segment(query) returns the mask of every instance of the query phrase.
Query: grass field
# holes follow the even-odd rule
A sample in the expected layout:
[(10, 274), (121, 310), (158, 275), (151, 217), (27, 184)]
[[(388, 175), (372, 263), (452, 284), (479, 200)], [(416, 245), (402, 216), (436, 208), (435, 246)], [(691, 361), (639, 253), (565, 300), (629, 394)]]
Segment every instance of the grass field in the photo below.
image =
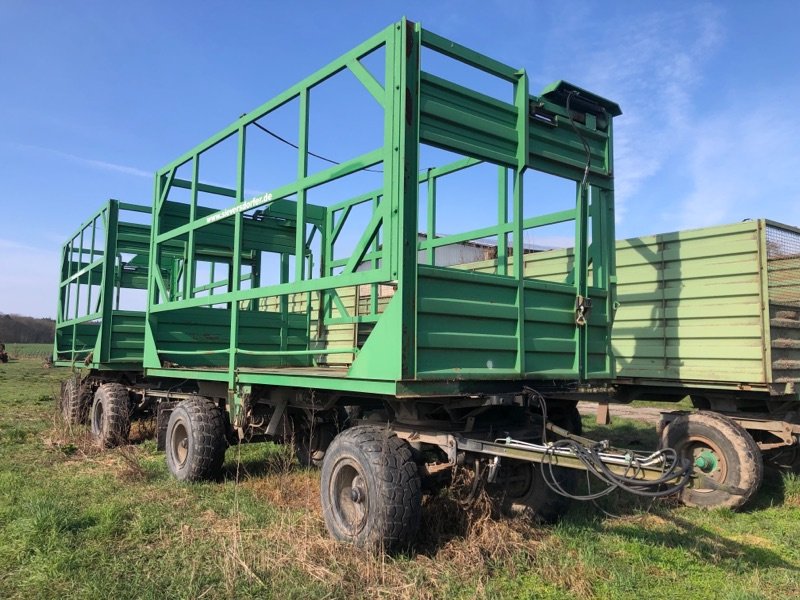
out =
[[(426, 501), (421, 538), (410, 554), (374, 557), (329, 540), (319, 508), (317, 472), (295, 468), (286, 454), (273, 445), (255, 445), (229, 449), (223, 482), (182, 485), (169, 478), (162, 453), (157, 452), (148, 427), (134, 427), (131, 445), (104, 453), (92, 447), (83, 429), (70, 430), (54, 416), (54, 396), (66, 371), (43, 368), (41, 360), (29, 358), (0, 365), (0, 598), (563, 598), (788, 598), (800, 596), (800, 482), (793, 476), (772, 475), (750, 510), (737, 514), (728, 511), (706, 512), (659, 503), (652, 506), (620, 497), (607, 498), (600, 507), (616, 516), (606, 516), (593, 504), (576, 506), (558, 526), (543, 528), (520, 522), (492, 520), (477, 506), (466, 516), (446, 494)], [(652, 428), (626, 421), (608, 429), (594, 428), (590, 436), (609, 436), (641, 449), (656, 443)]]
[(8, 343), (6, 346), (6, 351), (11, 358), (39, 358), (43, 359), (51, 355), (53, 350), (53, 344), (32, 344)]

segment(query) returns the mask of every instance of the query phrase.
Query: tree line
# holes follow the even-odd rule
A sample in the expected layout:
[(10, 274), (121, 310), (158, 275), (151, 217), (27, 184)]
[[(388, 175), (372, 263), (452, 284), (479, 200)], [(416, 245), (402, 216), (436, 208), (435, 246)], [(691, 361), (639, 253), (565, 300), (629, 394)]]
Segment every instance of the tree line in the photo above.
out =
[(52, 343), (54, 338), (55, 320), (46, 318), (36, 318), (12, 314), (0, 314), (0, 342), (5, 343)]

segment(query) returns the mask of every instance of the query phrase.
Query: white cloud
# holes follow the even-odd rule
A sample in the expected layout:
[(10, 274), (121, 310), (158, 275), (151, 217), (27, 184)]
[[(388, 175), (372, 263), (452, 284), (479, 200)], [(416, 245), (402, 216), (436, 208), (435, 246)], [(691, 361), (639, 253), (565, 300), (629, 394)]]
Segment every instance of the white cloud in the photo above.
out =
[(16, 144), (12, 144), (15, 148), (49, 154), (63, 158), (70, 161), (90, 167), (113, 172), (121, 173), (133, 176), (151, 179), (154, 178), (154, 171), (148, 171), (125, 165), (83, 157), (55, 149), (26, 144)]
[(627, 201), (637, 194), (647, 179), (657, 174), (669, 157), (691, 133), (688, 128), (692, 112), (692, 92), (701, 77), (704, 62), (719, 44), (722, 36), (719, 9), (702, 5), (682, 10), (670, 9), (635, 20), (629, 18), (613, 21), (596, 43), (600, 50), (592, 54), (585, 80), (591, 89), (607, 94), (621, 105), (624, 115), (617, 122), (615, 130), (615, 154), (617, 218), (623, 219)]
[(681, 228), (700, 227), (749, 218), (764, 217), (796, 225), (800, 219), (800, 181), (797, 176), (800, 141), (797, 137), (800, 126), (800, 116), (786, 108), (785, 99), (796, 97), (799, 90), (772, 89), (767, 97), (749, 97), (745, 100), (727, 104), (725, 109), (710, 119), (700, 123), (695, 131), (695, 142), (689, 153), (689, 169), (687, 174), (691, 181), (691, 192), (680, 201)]
[(690, 124), (694, 110), (693, 95), (703, 78), (706, 62), (721, 45), (724, 35), (722, 24), (724, 15), (719, 7), (706, 4), (638, 10), (620, 10), (610, 15), (598, 3), (579, 3), (560, 4), (548, 10), (546, 22), (552, 24), (542, 38), (525, 42), (525, 49), (517, 49), (518, 61), (531, 65), (531, 57), (537, 57), (539, 68), (533, 79), (548, 81), (564, 78), (617, 102), (624, 113), (615, 123), (615, 180), (617, 219), (623, 220), (630, 204), (648, 180), (657, 175), (691, 135)]

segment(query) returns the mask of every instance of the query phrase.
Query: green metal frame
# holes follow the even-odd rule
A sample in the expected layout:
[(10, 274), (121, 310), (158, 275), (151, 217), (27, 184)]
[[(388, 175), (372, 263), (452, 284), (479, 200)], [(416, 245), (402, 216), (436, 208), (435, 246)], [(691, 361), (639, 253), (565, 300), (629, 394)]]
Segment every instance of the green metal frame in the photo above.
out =
[(53, 354), (55, 363), (61, 366), (87, 365), (97, 369), (142, 369), (144, 318), (144, 305), (141, 311), (120, 310), (120, 293), (126, 289), (146, 290), (150, 233), (150, 225), (126, 221), (126, 216), (132, 213), (151, 213), (150, 207), (120, 202), (112, 199), (80, 227), (62, 248), (55, 338)]
[[(609, 339), (613, 301), (614, 259), (612, 120), (621, 112), (616, 104), (565, 82), (556, 82), (539, 96), (529, 94), (527, 74), (430, 32), (405, 19), (390, 26), (335, 61), (241, 118), (156, 173), (142, 366), (149, 375), (225, 382), (234, 398), (249, 385), (259, 384), (408, 397), (490, 389), (520, 381), (605, 379), (613, 376)], [(316, 85), (349, 70), (383, 109), (383, 143), (378, 147), (316, 173), (309, 172), (309, 107)], [(299, 106), (296, 180), (260, 196), (246, 198), (245, 171), (248, 133), (255, 135), (256, 121), (294, 100)], [(450, 236), (436, 232), (437, 180), (480, 163), (495, 164), (498, 172), (497, 224)], [(522, 237), (528, 229), (574, 221), (575, 247), (562, 254), (567, 280), (555, 281), (538, 275), (539, 255), (526, 252)], [(575, 182), (575, 208), (554, 212), (525, 216), (523, 209), (523, 173), (529, 168)], [(420, 66), (423, 52), (437, 53), (510, 84), (512, 102), (505, 102), (425, 72)], [(352, 199), (326, 207), (308, 203), (309, 190), (377, 165), (383, 168), (383, 186), (376, 190), (354, 190)], [(481, 265), (435, 266), (435, 248), (490, 236), (498, 240), (497, 259)], [(200, 178), (203, 156), (226, 140), (235, 140), (237, 151), (236, 186), (228, 189)], [(335, 245), (354, 207), (368, 205), (372, 216), (351, 254), (336, 258)], [(423, 143), (458, 154), (464, 159), (419, 173), (419, 150)], [(262, 257), (266, 251), (280, 256), (279, 283), (262, 284)], [(382, 48), (386, 58), (382, 84), (362, 63), (363, 58)], [(419, 184), (427, 183), (427, 238), (418, 238)], [(197, 284), (202, 262), (227, 266), (225, 278)], [(197, 203), (200, 192), (232, 200), (229, 209), (212, 210)], [(575, 323), (576, 299), (589, 297), (594, 301), (587, 325)], [(171, 192), (189, 189), (189, 202), (174, 203)], [(312, 241), (320, 242), (321, 256), (312, 255)], [(184, 168), (192, 173), (188, 179), (177, 176)]]

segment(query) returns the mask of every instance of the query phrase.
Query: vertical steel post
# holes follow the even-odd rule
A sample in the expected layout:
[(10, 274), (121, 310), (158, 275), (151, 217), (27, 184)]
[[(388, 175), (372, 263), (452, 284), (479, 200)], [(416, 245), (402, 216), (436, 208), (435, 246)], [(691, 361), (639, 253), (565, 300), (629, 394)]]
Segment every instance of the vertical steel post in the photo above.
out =
[[(80, 313), (81, 280), (82, 276), (78, 275), (76, 279), (76, 285), (77, 287), (75, 301), (75, 309), (72, 318), (77, 319)], [(83, 269), (84, 249), (84, 236), (85, 228), (81, 228), (79, 239), (78, 274)]]
[[(574, 282), (577, 296), (585, 299), (588, 295), (587, 275), (588, 271), (587, 250), (588, 193), (589, 183), (576, 182), (576, 207), (574, 261), (573, 266)], [(586, 379), (588, 356), (588, 323), (582, 325), (576, 324), (575, 332), (576, 340), (576, 367), (579, 380)]]
[[(91, 314), (92, 282), (92, 278), (94, 267), (91, 267), (87, 273), (88, 279), (88, 287), (86, 311), (87, 314)], [(90, 253), (89, 264), (94, 263), (95, 251), (96, 227), (96, 216), (92, 221), (92, 225)]]
[(400, 67), (392, 90), (395, 96), (393, 116), (399, 126), (396, 130), (398, 135), (393, 146), (396, 179), (393, 184), (398, 186), (393, 192), (395, 199), (387, 213), (395, 214), (398, 222), (398, 232), (396, 249), (398, 258), (398, 293), (402, 302), (401, 331), (401, 355), (400, 376), (404, 379), (413, 379), (416, 375), (416, 304), (417, 282), (417, 212), (418, 206), (419, 90), (420, 31), (418, 26), (404, 18), (396, 27), (394, 48), (396, 63)]
[(110, 358), (110, 349), (115, 282), (115, 251), (117, 244), (119, 213), (119, 203), (115, 200), (111, 200), (108, 205), (108, 211), (104, 257), (101, 286), (102, 302), (102, 316), (100, 326), (99, 345), (99, 356), (95, 356), (94, 362), (108, 362)]
[[(304, 183), (297, 193), (296, 217), (295, 266), (295, 281), (301, 282), (305, 277), (306, 218), (306, 208), (307, 190)], [(308, 136), (309, 114), (309, 88), (304, 88), (299, 95), (299, 125), (298, 148), (297, 179), (302, 182), (306, 178), (308, 169)]]
[(428, 244), (427, 257), (427, 263), (430, 265), (435, 265), (435, 248), (431, 245), (436, 236), (436, 184), (437, 178), (432, 175), (432, 169), (428, 169), (427, 176), (427, 240)]
[(516, 166), (513, 172), (513, 272), (517, 285), (517, 316), (518, 320), (517, 335), (517, 356), (515, 368), (520, 374), (526, 373), (525, 315), (524, 254), (523, 232), (524, 210), (524, 173), (527, 167), (529, 152), (529, 120), (528, 116), (529, 88), (528, 76), (525, 70), (520, 70), (517, 76), (517, 80), (514, 84), (514, 97), (517, 114), (517, 137)]
[(497, 217), (501, 232), (498, 236), (497, 243), (497, 274), (507, 275), (508, 250), (508, 235), (507, 231), (508, 213), (508, 175), (507, 168), (502, 166), (498, 166), (498, 206)]
[[(236, 390), (237, 376), (237, 353), (238, 349), (240, 306), (239, 300), (234, 300), (228, 304), (231, 311), (228, 372), (228, 381), (229, 395)], [(238, 212), (233, 216), (234, 222), (234, 231), (232, 265), (232, 271), (229, 278), (229, 283), (234, 291), (239, 291), (241, 284), (241, 263), (243, 232), (243, 212)], [(246, 129), (242, 124), (238, 130), (236, 201), (240, 205), (243, 201), (244, 193)], [(241, 399), (238, 394), (234, 394), (234, 401), (231, 407), (231, 422), (238, 422), (241, 410)]]
[[(195, 229), (191, 229), (188, 234), (188, 240), (185, 269), (184, 290), (183, 296), (185, 300), (194, 297), (195, 279)], [(199, 163), (200, 155), (195, 154), (192, 160), (192, 166), (191, 195), (189, 211), (189, 223), (194, 222), (196, 218), (196, 212), (198, 197)]]
[[(370, 285), (370, 311), (373, 315), (377, 314), (378, 308), (378, 297), (380, 288), (380, 284), (374, 283)], [(384, 241), (378, 237), (382, 237), (376, 234), (374, 239), (372, 251), (376, 254), (380, 251), (381, 245)], [(373, 212), (379, 210), (379, 196), (377, 193), (372, 200), (372, 208)], [(372, 260), (371, 265), (372, 269), (375, 270), (379, 268), (377, 256)]]

